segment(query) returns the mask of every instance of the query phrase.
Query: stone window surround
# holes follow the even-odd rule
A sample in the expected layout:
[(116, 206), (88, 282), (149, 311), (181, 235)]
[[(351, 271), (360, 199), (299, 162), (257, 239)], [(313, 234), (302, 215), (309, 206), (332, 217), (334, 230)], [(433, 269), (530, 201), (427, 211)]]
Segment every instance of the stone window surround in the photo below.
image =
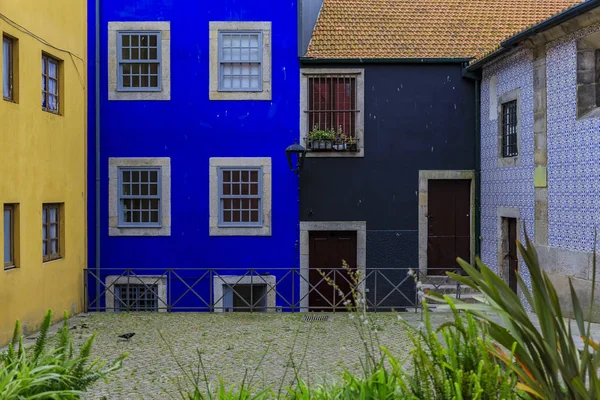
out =
[(364, 279), (366, 271), (366, 221), (301, 221), (300, 226), (300, 312), (307, 312), (309, 309), (309, 262), (310, 232), (317, 231), (357, 231), (357, 268), (362, 279), (360, 291), (366, 295), (366, 282)]
[(600, 92), (597, 87), (599, 82), (598, 74), (600, 71), (600, 32), (596, 32), (577, 40), (577, 119), (595, 118), (600, 117)]
[(352, 69), (342, 68), (302, 68), (300, 71), (300, 80), (301, 84), (300, 97), (300, 142), (304, 147), (305, 139), (309, 133), (308, 118), (304, 111), (308, 109), (308, 79), (310, 76), (321, 75), (349, 74), (356, 75), (356, 106), (359, 111), (356, 115), (356, 119), (355, 136), (358, 140), (358, 152), (307, 152), (305, 156), (310, 158), (315, 157), (321, 158), (328, 157), (364, 157), (365, 144), (364, 135), (365, 104), (364, 87), (365, 73), (364, 69), (350, 68)]
[[(499, 96), (497, 105), (498, 109), (497, 115), (498, 115), (498, 168), (520, 166), (520, 156), (522, 148), (521, 143), (522, 132), (521, 131), (522, 121), (521, 107), (520, 88), (516, 88)], [(502, 106), (507, 103), (513, 101), (517, 101), (517, 156), (511, 157), (502, 157), (502, 137), (503, 129), (502, 125), (503, 121), (502, 110)]]
[[(170, 158), (166, 157), (159, 157), (155, 158), (109, 158), (109, 236), (171, 236), (171, 175)], [(119, 167), (161, 167), (161, 227), (119, 227), (118, 223), (119, 201), (118, 195)]]
[[(504, 231), (505, 227), (503, 221), (506, 218), (513, 218), (517, 220), (517, 238), (520, 238), (521, 233), (523, 226), (519, 207), (509, 207), (499, 206), (497, 209), (497, 262), (498, 274), (508, 285), (509, 279), (509, 272), (505, 266), (505, 263), (503, 259), (503, 254), (507, 252), (509, 244), (507, 241), (508, 239), (508, 232)], [(521, 294), (521, 288), (519, 286), (516, 293), (520, 296)], [(519, 269), (521, 268), (521, 263), (519, 259)], [(517, 257), (519, 258), (519, 255), (517, 251)]]
[[(209, 74), (209, 100), (272, 100), (272, 77), (271, 22), (239, 22), (241, 21), (221, 22), (211, 21), (209, 24), (210, 69)], [(219, 31), (262, 31), (262, 61), (261, 65), (262, 69), (262, 91), (219, 91)]]
[(266, 302), (267, 312), (272, 312), (276, 311), (276, 299), (277, 295), (276, 288), (276, 277), (273, 275), (263, 275), (259, 276), (251, 275), (215, 275), (213, 278), (213, 298), (214, 312), (224, 312), (223, 306), (224, 294), (224, 286), (230, 285), (231, 286), (238, 284), (243, 285), (249, 285), (253, 284), (258, 285), (266, 285)]
[[(271, 236), (271, 219), (272, 197), (271, 187), (272, 185), (272, 162), (270, 157), (211, 157), (209, 164), (210, 214), (209, 221), (209, 236)], [(262, 167), (262, 200), (261, 198), (263, 222), (262, 227), (250, 226), (219, 226), (219, 167)]]
[[(171, 74), (170, 61), (170, 21), (155, 21), (137, 22), (130, 21), (126, 22), (108, 22), (108, 100), (139, 100), (143, 101), (147, 100), (151, 101), (158, 100), (170, 100), (171, 90), (170, 78)], [(117, 50), (117, 31), (161, 31), (161, 91), (117, 91), (118, 74)]]
[(136, 275), (132, 276), (114, 275), (110, 275), (106, 277), (105, 290), (106, 311), (111, 312), (115, 312), (115, 285), (123, 285), (127, 284), (138, 285), (145, 285), (149, 286), (153, 285), (157, 285), (158, 303), (158, 312), (167, 312), (167, 300), (166, 277), (163, 275)]
[[(470, 258), (469, 262), (473, 262), (474, 258), (475, 240), (475, 231), (474, 227), (475, 221), (475, 173), (471, 170), (421, 170), (419, 173), (419, 197), (418, 201), (419, 207), (418, 218), (419, 270), (423, 276), (427, 276), (427, 268), (428, 262), (427, 258), (428, 242), (428, 180), (471, 180), (471, 185), (470, 207), (471, 211), (471, 229)], [(432, 276), (427, 279), (438, 279), (437, 276)], [(446, 277), (438, 277), (443, 279), (447, 279)]]

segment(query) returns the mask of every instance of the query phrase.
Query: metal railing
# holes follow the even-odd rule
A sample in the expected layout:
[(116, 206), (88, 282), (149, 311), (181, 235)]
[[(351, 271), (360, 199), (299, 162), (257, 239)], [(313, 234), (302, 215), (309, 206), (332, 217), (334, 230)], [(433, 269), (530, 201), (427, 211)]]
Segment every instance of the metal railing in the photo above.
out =
[[(273, 268), (170, 268), (166, 269), (138, 268), (131, 269), (103, 268), (98, 275), (93, 269), (84, 269), (84, 286), (87, 311), (167, 311), (223, 312), (232, 311), (269, 312), (346, 311), (347, 306), (364, 308), (368, 311), (401, 311), (422, 309), (418, 293), (421, 287), (436, 291), (448, 291), (449, 286), (456, 285), (455, 296), (460, 298), (461, 284), (444, 276), (426, 274), (421, 271), (407, 268), (370, 268), (359, 271), (355, 281), (345, 268), (330, 268), (318, 270)], [(100, 288), (99, 293), (95, 292), (97, 282)], [(458, 268), (444, 271), (459, 272)], [(357, 305), (356, 298), (363, 299)]]

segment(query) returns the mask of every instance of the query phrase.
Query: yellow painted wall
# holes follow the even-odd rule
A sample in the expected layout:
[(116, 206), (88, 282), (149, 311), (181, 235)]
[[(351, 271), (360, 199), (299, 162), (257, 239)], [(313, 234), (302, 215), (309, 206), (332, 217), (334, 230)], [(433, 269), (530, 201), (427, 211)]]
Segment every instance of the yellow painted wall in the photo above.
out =
[[(18, 226), (16, 231), (18, 250), (17, 269), (4, 271), (0, 266), (0, 346), (8, 342), (17, 319), (21, 320), (27, 332), (36, 331), (47, 309), (52, 309), (56, 320), (60, 319), (65, 310), (71, 314), (83, 310), (83, 270), (86, 265), (86, 125), (87, 107), (86, 103), (87, 61), (86, 2), (71, 0), (1, 0), (0, 5), (0, 31), (17, 39), (18, 83), (16, 104), (0, 99), (0, 203), (18, 203)], [(64, 250), (62, 259), (42, 263), (42, 203), (64, 203)], [(42, 51), (62, 61), (60, 75), (63, 79), (59, 116), (41, 109), (41, 63)], [(8, 18), (53, 46), (46, 45), (2, 18)], [(4, 254), (3, 229), (0, 229), (0, 254)], [(56, 48), (66, 49), (84, 60), (80, 59)], [(3, 212), (0, 216), (0, 226), (3, 226)]]

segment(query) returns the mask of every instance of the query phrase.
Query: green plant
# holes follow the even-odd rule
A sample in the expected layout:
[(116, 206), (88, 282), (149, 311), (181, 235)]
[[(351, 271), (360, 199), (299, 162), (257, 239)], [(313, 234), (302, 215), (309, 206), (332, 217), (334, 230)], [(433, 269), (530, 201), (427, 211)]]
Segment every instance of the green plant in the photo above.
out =
[[(464, 276), (448, 273), (450, 277), (483, 293), (485, 297), (482, 304), (456, 304), (457, 309), (469, 310), (488, 325), (488, 333), (499, 345), (492, 349), (495, 356), (502, 361), (517, 374), (520, 380), (517, 387), (540, 399), (575, 399), (588, 400), (600, 398), (600, 353), (597, 343), (592, 341), (590, 335), (590, 324), (585, 324), (580, 301), (570, 281), (570, 288), (573, 311), (579, 334), (584, 342), (583, 350), (579, 350), (573, 338), (570, 321), (565, 320), (557, 292), (548, 275), (541, 268), (537, 253), (531, 241), (526, 235), (526, 248), (517, 241), (519, 251), (530, 272), (532, 288), (531, 292), (519, 274), (517, 274), (518, 284), (522, 294), (539, 319), (539, 329), (530, 317), (519, 296), (500, 278), (477, 258), (475, 267), (460, 259), (459, 263), (469, 276)], [(592, 285), (590, 306), (588, 320), (591, 319), (596, 283), (594, 278)], [(592, 276), (596, 277), (596, 259), (594, 250), (593, 269)], [(495, 321), (494, 316), (500, 316), (502, 324)], [(511, 349), (510, 355), (506, 350)]]
[(31, 399), (41, 398), (76, 399), (92, 384), (100, 379), (106, 379), (107, 374), (121, 368), (123, 359), (128, 355), (124, 354), (108, 366), (97, 360), (88, 365), (91, 350), (95, 335), (89, 338), (82, 346), (78, 355), (74, 355), (72, 340), (69, 333), (68, 322), (68, 316), (65, 312), (63, 327), (58, 332), (56, 346), (49, 348), (48, 343), (48, 333), (52, 320), (52, 314), (49, 310), (44, 319), (34, 346), (30, 349), (25, 349), (23, 338), (20, 334), (20, 324), (17, 320), (12, 340), (9, 344), (7, 352), (0, 356), (0, 399), (26, 398)]
[(427, 301), (424, 301), (424, 322), (423, 329), (417, 329), (406, 323), (413, 346), (410, 356), (412, 366), (411, 373), (402, 370), (395, 359), (388, 354), (394, 373), (403, 376), (404, 381), (401, 385), (403, 393), (410, 399), (452, 400), (457, 399), (515, 399), (520, 396), (515, 390), (518, 377), (509, 369), (505, 369), (502, 363), (489, 354), (491, 343), (485, 327), (469, 313), (465, 313), (463, 318), (450, 298), (444, 295), (443, 300), (451, 307), (454, 321), (445, 323), (436, 329), (432, 327)]

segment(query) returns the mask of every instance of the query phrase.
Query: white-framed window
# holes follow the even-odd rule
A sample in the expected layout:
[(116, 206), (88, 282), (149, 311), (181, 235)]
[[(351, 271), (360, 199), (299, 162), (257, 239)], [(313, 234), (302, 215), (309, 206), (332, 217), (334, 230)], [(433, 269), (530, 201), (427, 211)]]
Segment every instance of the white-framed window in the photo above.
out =
[(210, 22), (210, 91), (209, 96), (211, 100), (271, 100), (271, 22)]
[(271, 236), (271, 158), (210, 158), (210, 236)]
[(162, 86), (161, 71), (162, 36), (160, 31), (117, 31), (117, 56), (118, 68), (117, 91), (160, 91)]
[(148, 22), (108, 22), (108, 68), (109, 100), (170, 100), (170, 21), (150, 21)]
[(161, 171), (162, 167), (118, 167), (119, 213), (119, 227), (162, 227), (161, 212)]
[(223, 227), (238, 226), (248, 226), (261, 227), (263, 224), (262, 211), (262, 167), (218, 167), (219, 183), (219, 226)]
[(301, 98), (300, 133), (302, 145), (307, 148), (307, 157), (363, 157), (365, 148), (364, 137), (364, 69), (354, 69), (306, 68), (301, 70)]
[(170, 158), (162, 157), (158, 158), (109, 158), (109, 236), (170, 236), (171, 232)]

